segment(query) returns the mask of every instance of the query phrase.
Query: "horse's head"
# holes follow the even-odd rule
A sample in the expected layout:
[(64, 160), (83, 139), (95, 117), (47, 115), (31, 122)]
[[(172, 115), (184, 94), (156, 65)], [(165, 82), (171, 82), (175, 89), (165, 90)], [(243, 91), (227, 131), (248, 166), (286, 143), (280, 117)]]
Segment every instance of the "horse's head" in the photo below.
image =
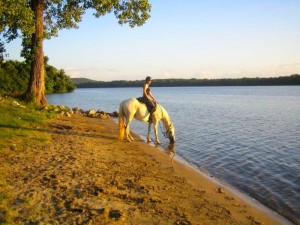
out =
[(175, 143), (176, 139), (175, 138), (175, 129), (173, 123), (171, 123), (168, 128), (166, 132), (167, 139), (168, 137), (169, 139), (171, 144)]

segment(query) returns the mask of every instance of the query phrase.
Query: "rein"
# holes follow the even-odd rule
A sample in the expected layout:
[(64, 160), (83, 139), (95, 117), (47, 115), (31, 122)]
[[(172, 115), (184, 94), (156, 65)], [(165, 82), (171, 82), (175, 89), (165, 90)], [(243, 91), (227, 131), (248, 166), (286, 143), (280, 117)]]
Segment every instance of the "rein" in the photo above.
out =
[(163, 130), (160, 123), (159, 122), (160, 129), (162, 133), (165, 138), (169, 138), (167, 136), (167, 131), (163, 131)]
[[(169, 138), (167, 136), (167, 131), (165, 131), (162, 129), (160, 121), (158, 121), (161, 132), (165, 138)], [(163, 111), (160, 105), (161, 104), (156, 104), (159, 105), (160, 108), (162, 113), (162, 119), (164, 116)]]

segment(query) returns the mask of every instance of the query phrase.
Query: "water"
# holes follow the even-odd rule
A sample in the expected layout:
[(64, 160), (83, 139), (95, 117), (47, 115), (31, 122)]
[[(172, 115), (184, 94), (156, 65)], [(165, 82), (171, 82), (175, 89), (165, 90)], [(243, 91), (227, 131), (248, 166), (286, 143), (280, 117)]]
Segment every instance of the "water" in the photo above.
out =
[[(276, 87), (192, 87), (152, 88), (152, 92), (162, 105), (167, 109), (176, 129), (176, 154), (198, 169), (203, 170), (252, 197), (296, 223), (300, 223), (299, 213), (300, 209), (300, 86), (278, 86)], [(75, 107), (79, 107), (85, 110), (92, 108), (109, 112), (118, 111), (119, 102), (127, 98), (142, 96), (142, 88), (109, 88), (107, 89), (78, 89), (73, 93), (48, 95), (47, 98), (50, 103)], [(135, 121), (132, 125), (132, 129), (145, 136), (147, 131), (147, 124)], [(168, 142), (160, 133), (160, 138), (164, 147), (168, 146)]]

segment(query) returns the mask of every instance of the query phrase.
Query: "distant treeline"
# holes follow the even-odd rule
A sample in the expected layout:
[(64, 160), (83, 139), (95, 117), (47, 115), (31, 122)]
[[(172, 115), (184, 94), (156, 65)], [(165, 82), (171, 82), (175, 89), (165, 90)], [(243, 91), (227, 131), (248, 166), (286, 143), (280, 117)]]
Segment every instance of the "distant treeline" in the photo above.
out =
[[(293, 74), (295, 75), (277, 77), (265, 78), (250, 78), (228, 79), (194, 79), (196, 78), (188, 79), (156, 79), (152, 82), (151, 86), (156, 87), (166, 87), (189, 86), (265, 86), (288, 85), (300, 85), (300, 74)], [(106, 82), (102, 81), (96, 81), (83, 78), (71, 78), (77, 88), (97, 88), (120, 87), (140, 87), (144, 84), (144, 80), (129, 81), (122, 80)]]
[[(30, 67), (29, 63), (10, 60), (0, 62), (0, 93), (4, 94), (15, 95), (23, 94), (27, 90), (29, 82), (30, 76)], [(49, 58), (45, 57), (45, 93), (60, 93), (71, 92), (76, 88), (72, 81), (70, 77), (65, 74), (64, 70), (59, 70), (52, 66), (47, 64)]]

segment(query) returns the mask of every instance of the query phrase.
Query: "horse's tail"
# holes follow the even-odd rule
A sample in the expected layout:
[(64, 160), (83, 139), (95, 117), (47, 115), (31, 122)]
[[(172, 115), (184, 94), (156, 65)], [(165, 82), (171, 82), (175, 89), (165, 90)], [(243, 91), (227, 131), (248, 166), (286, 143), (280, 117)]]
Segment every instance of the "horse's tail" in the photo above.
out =
[(124, 136), (125, 129), (124, 116), (125, 116), (124, 113), (122, 104), (121, 102), (119, 109), (119, 140), (123, 140)]

